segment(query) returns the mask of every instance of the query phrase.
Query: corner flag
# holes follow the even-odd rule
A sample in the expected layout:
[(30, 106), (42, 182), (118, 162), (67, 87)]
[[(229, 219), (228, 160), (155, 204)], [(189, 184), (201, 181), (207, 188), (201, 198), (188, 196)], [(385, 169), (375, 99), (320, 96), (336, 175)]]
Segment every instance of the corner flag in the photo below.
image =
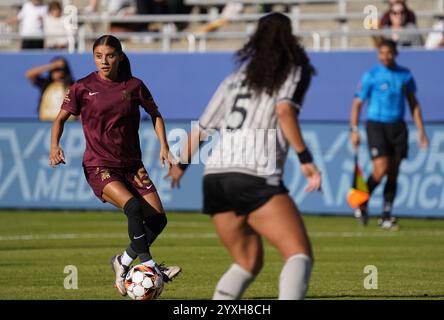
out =
[(347, 201), (350, 207), (354, 209), (359, 207), (362, 204), (369, 200), (369, 192), (368, 187), (366, 183), (361, 169), (358, 163), (358, 154), (356, 151), (354, 158), (354, 174), (353, 179), (352, 186), (347, 196)]

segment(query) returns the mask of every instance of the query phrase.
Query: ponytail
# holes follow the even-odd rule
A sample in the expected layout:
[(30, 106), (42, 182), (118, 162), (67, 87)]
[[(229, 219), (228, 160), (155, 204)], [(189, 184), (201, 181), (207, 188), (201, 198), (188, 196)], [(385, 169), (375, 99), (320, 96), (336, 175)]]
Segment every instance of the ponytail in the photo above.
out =
[(118, 71), (118, 79), (121, 81), (127, 81), (132, 78), (131, 64), (130, 63), (129, 59), (126, 54), (122, 51), (123, 52), (119, 53), (123, 55), (123, 59), (120, 61)]

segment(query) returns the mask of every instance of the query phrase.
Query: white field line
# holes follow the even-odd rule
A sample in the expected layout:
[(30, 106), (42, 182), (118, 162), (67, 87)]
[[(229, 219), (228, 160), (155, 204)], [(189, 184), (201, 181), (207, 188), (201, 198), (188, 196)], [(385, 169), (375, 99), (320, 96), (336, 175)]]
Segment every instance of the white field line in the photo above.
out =
[[(342, 238), (353, 238), (376, 237), (395, 237), (403, 235), (412, 237), (440, 237), (444, 236), (444, 230), (424, 230), (420, 231), (416, 231), (382, 232), (384, 231), (376, 232), (313, 232), (309, 233), (309, 237), (318, 238), (333, 238), (337, 237)], [(124, 239), (128, 238), (128, 235), (121, 233), (75, 233), (71, 234), (38, 234), (16, 235), (6, 235), (0, 236), (0, 241), (23, 241), (46, 240), (64, 240), (87, 239)], [(160, 238), (171, 239), (208, 239), (217, 238), (216, 233), (185, 233), (167, 233), (161, 235)]]

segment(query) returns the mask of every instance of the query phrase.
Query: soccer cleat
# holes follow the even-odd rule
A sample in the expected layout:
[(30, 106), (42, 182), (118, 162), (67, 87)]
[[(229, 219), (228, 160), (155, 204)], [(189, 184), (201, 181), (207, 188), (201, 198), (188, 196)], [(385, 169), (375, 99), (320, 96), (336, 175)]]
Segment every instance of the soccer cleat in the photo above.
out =
[(363, 207), (362, 207), (355, 209), (355, 210), (354, 214), (357, 219), (359, 219), (360, 224), (364, 226), (366, 226), (368, 223), (368, 213), (367, 208)]
[(181, 267), (177, 266), (165, 266), (164, 263), (160, 263), (162, 264), (156, 264), (156, 269), (163, 277), (164, 282), (169, 282), (181, 272)]
[(127, 274), (129, 270), (129, 266), (126, 266), (121, 263), (121, 255), (117, 255), (112, 257), (111, 261), (111, 265), (116, 277), (114, 286), (118, 289), (119, 293), (123, 296), (127, 295), (126, 289), (124, 283), (126, 275)]
[(387, 218), (381, 218), (378, 220), (378, 224), (383, 230), (398, 231), (400, 228), (395, 217), (391, 217)]

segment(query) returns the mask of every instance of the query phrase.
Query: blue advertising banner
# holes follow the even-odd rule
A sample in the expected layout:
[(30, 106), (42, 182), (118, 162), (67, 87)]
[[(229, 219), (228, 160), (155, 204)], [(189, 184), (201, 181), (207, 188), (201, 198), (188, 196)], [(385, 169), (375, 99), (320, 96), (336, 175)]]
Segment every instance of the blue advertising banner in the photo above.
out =
[[(204, 109), (219, 84), (235, 67), (232, 53), (142, 53), (128, 52), (134, 75), (144, 81), (152, 93), (161, 110), (163, 117), (169, 120), (190, 120), (197, 119)], [(348, 121), (352, 100), (359, 81), (363, 74), (378, 63), (376, 50), (365, 51), (309, 52), (310, 58), (317, 71), (317, 76), (313, 77), (310, 89), (305, 98), (301, 119), (315, 121)], [(0, 119), (38, 119), (39, 90), (28, 81), (25, 76), (26, 70), (36, 66), (46, 64), (59, 53), (52, 52), (44, 53), (16, 53), (0, 52), (0, 68), (2, 75), (0, 82)], [(408, 68), (412, 71), (418, 87), (418, 98), (421, 104), (425, 121), (444, 121), (444, 113), (443, 109), (444, 93), (442, 87), (444, 80), (444, 50), (401, 50), (397, 60), (399, 64)], [(76, 80), (84, 77), (95, 70), (92, 54), (62, 54), (69, 63)], [(408, 111), (407, 119), (411, 118)]]
[[(25, 122), (0, 122), (0, 208), (41, 208), (74, 209), (111, 209), (110, 205), (101, 203), (93, 194), (84, 177), (81, 165), (85, 143), (80, 122), (70, 122), (66, 124), (61, 144), (66, 156), (66, 164), (53, 169), (48, 166), (48, 160), (51, 123)], [(305, 180), (299, 169), (299, 163), (295, 155), (291, 150), (286, 165), (284, 179), (291, 195), (304, 213), (352, 214), (352, 210), (347, 206), (346, 196), (351, 184), (353, 172), (353, 153), (349, 140), (349, 132), (347, 123), (304, 123), (302, 127), (305, 138), (312, 151), (323, 178), (323, 188), (322, 193), (309, 194), (304, 192)], [(394, 214), (401, 216), (434, 217), (444, 217), (444, 124), (429, 124), (426, 129), (430, 140), (430, 149), (421, 151), (417, 146), (418, 137), (415, 128), (410, 126), (409, 145), (409, 158), (402, 163)], [(143, 160), (167, 210), (200, 210), (202, 201), (201, 184), (203, 165), (191, 165), (183, 179), (180, 189), (171, 190), (169, 181), (164, 179), (167, 172), (166, 168), (162, 168), (159, 161), (159, 144), (150, 122), (143, 122), (140, 131)], [(192, 126), (190, 122), (167, 122), (168, 137), (173, 153)], [(362, 131), (363, 143), (360, 152), (360, 163), (367, 177), (371, 169), (371, 163), (366, 147), (365, 135)], [(371, 214), (380, 214), (382, 205), (382, 187), (378, 187), (370, 203)]]

